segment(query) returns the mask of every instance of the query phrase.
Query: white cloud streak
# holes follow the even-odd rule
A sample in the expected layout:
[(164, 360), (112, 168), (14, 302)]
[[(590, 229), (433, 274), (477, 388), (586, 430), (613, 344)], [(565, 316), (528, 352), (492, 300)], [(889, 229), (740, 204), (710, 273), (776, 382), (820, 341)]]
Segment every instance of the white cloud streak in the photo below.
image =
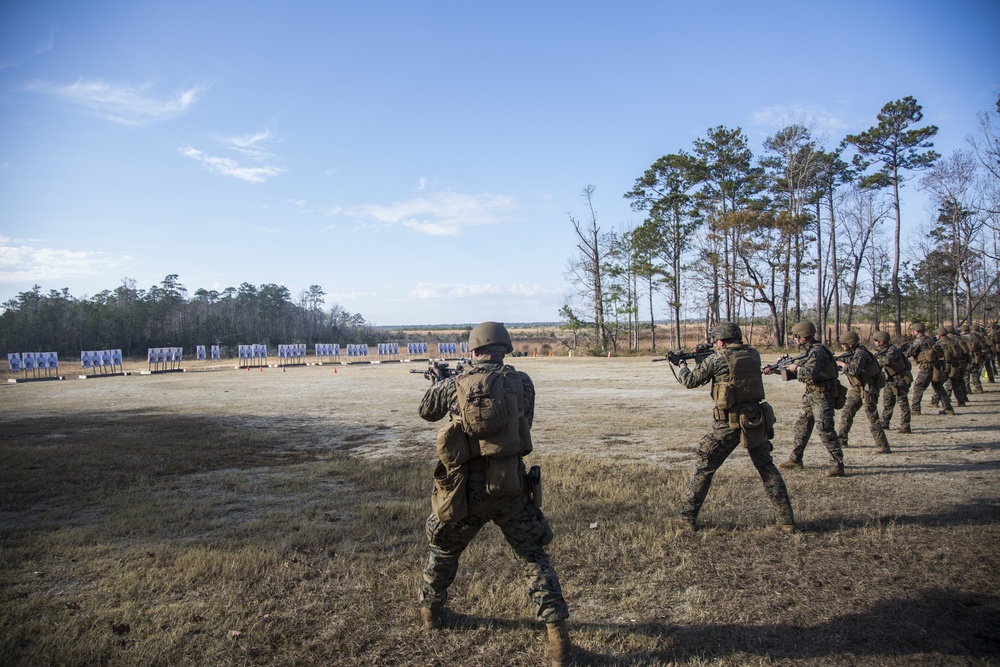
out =
[(144, 83), (137, 86), (111, 83), (98, 79), (90, 80), (82, 78), (71, 84), (58, 84), (36, 80), (27, 86), (27, 90), (53, 96), (89, 110), (98, 116), (116, 123), (132, 126), (142, 126), (176, 116), (188, 110), (197, 100), (205, 85), (200, 85), (178, 91), (168, 96), (153, 96), (151, 83)]
[(0, 283), (41, 282), (93, 276), (97, 276), (121, 266), (121, 262), (107, 257), (104, 253), (87, 251), (81, 251), (25, 245), (20, 241), (0, 236)]
[(757, 110), (752, 113), (753, 124), (767, 128), (779, 129), (792, 123), (798, 123), (817, 130), (830, 132), (843, 130), (848, 126), (840, 117), (835, 114), (814, 106), (804, 106), (794, 105), (790, 106), (776, 105)]
[(266, 143), (271, 137), (270, 130), (265, 127), (264, 131), (248, 135), (224, 138), (220, 140), (232, 151), (238, 153), (241, 157), (254, 163), (259, 166), (248, 166), (232, 158), (209, 155), (200, 150), (190, 146), (180, 148), (181, 154), (202, 163), (209, 171), (253, 183), (263, 182), (286, 171), (286, 169), (269, 164), (276, 156), (267, 148)]
[(389, 205), (364, 205), (344, 212), (349, 215), (372, 219), (380, 223), (390, 225), (400, 225), (431, 236), (459, 236), (466, 227), (494, 224), (505, 219), (514, 208), (514, 201), (511, 197), (486, 194), (475, 195), (446, 192), (423, 197), (419, 197)]
[(548, 295), (557, 295), (561, 294), (560, 288), (556, 287), (533, 284), (504, 283), (464, 284), (418, 283), (409, 293), (409, 298), (425, 300), (446, 299), (460, 299), (485, 297), (500, 298), (505, 297), (536, 298)]

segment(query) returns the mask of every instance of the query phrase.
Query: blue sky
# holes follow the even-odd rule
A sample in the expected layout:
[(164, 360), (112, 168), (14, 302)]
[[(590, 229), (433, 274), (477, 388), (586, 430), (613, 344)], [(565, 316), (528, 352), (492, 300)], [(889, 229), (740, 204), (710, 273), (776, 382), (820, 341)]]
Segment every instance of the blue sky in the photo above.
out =
[[(964, 148), (980, 113), (992, 109), (1000, 81), (1000, 4), (994, 0), (939, 2), (414, 2), (59, 2), (12, 0), (0, 3), (0, 303), (38, 283), (45, 291), (67, 287), (77, 298), (117, 287), (127, 276), (146, 289), (174, 272), (189, 291), (278, 282), (296, 297), (313, 283), (327, 291), (326, 300), (379, 325), (502, 321), (555, 321), (570, 289), (564, 274), (576, 240), (567, 214), (586, 218), (582, 189), (593, 183), (599, 223), (608, 230), (642, 221), (621, 196), (658, 156), (685, 149), (714, 126), (743, 127), (756, 154), (767, 136), (792, 120), (807, 120), (832, 145), (873, 125), (883, 104), (911, 94), (924, 106), (925, 122), (940, 126), (934, 147), (944, 155)], [(913, 233), (929, 216), (912, 182), (904, 191), (904, 233)]]

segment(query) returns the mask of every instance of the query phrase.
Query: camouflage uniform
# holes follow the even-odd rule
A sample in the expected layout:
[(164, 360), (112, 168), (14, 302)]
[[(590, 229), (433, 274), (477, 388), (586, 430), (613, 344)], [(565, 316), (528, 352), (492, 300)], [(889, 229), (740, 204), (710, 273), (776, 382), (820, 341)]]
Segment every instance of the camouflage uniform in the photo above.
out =
[[(557, 575), (544, 548), (554, 538), (551, 529), (541, 510), (536, 508), (527, 492), (515, 496), (497, 497), (486, 493), (485, 457), (475, 457), (469, 461), (467, 498), (469, 510), (465, 518), (456, 522), (441, 522), (433, 512), (426, 522), (426, 531), (430, 544), (428, 562), (424, 570), (420, 596), (420, 606), (437, 610), (445, 604), (449, 587), (455, 579), (461, 554), (483, 526), (492, 521), (497, 524), (516, 555), (523, 561), (529, 592), (537, 608), (536, 618), (547, 623), (562, 621), (569, 615)], [(454, 376), (434, 383), (425, 394), (419, 409), (420, 416), (431, 422), (459, 413)], [(530, 425), (533, 420), (535, 390), (529, 376), (521, 371), (520, 376), (524, 384), (525, 414)], [(502, 365), (502, 357), (478, 358), (473, 365), (489, 365), (498, 370)]]
[[(967, 344), (956, 334), (950, 332), (943, 337), (938, 339), (938, 346), (944, 355), (946, 363), (945, 373), (947, 377), (942, 381), (945, 394), (950, 392), (954, 398), (957, 407), (964, 407), (968, 401), (964, 380), (970, 356)], [(937, 405), (936, 401), (932, 399), (932, 405)]]
[[(913, 414), (921, 414), (921, 401), (924, 393), (930, 385), (933, 390), (933, 396), (943, 407), (944, 411), (953, 411), (952, 405), (945, 389), (943, 381), (934, 380), (935, 363), (943, 368), (943, 362), (939, 357), (940, 353), (933, 339), (922, 333), (918, 333), (911, 345), (907, 353), (919, 366), (919, 371), (912, 385), (910, 409)], [(926, 360), (932, 356), (939, 359), (936, 361)]]
[(983, 390), (980, 377), (982, 373), (987, 355), (988, 344), (983, 336), (967, 327), (963, 327), (961, 337), (970, 349), (971, 356), (965, 373), (964, 382), (966, 393), (982, 394)]
[[(712, 430), (701, 439), (697, 453), (697, 460), (681, 510), (681, 516), (693, 525), (711, 485), (715, 473), (741, 442), (741, 430), (738, 424), (730, 424), (729, 413), (741, 413), (751, 420), (762, 419), (759, 400), (733, 406), (732, 410), (714, 410), (715, 419)], [(772, 445), (766, 435), (758, 445), (748, 447), (748, 454), (761, 479), (778, 517), (777, 524), (788, 525), (794, 524), (793, 512), (785, 483), (771, 457)], [(716, 351), (703, 360), (691, 371), (685, 365), (680, 368), (679, 379), (686, 388), (694, 388), (710, 383), (723, 383), (731, 381), (729, 364), (721, 352)], [(756, 350), (743, 344), (727, 343), (726, 348), (740, 351), (747, 350), (754, 359), (759, 374), (760, 358)]]
[(883, 429), (889, 428), (895, 407), (898, 402), (900, 414), (900, 432), (909, 432), (911, 420), (911, 414), (908, 396), (909, 389), (912, 381), (912, 374), (908, 371), (895, 373), (890, 369), (905, 365), (905, 356), (901, 350), (889, 343), (885, 348), (878, 350), (877, 359), (886, 374), (886, 385), (882, 391), (881, 400)]
[(984, 334), (986, 340), (989, 346), (989, 350), (985, 367), (986, 367), (987, 378), (989, 383), (995, 383), (995, 377), (997, 373), (997, 359), (1000, 354), (1000, 327), (992, 323)]
[(871, 365), (879, 366), (873, 355), (860, 343), (851, 349), (852, 356), (845, 360), (844, 371), (849, 380), (850, 385), (838, 429), (842, 445), (848, 446), (848, 435), (853, 423), (854, 417), (863, 405), (873, 441), (880, 451), (888, 452), (890, 447), (877, 411), (878, 389), (874, 380), (862, 380), (863, 375)]
[(835, 407), (835, 397), (831, 391), (835, 387), (836, 379), (826, 379), (822, 373), (824, 366), (833, 363), (832, 353), (823, 345), (814, 341), (807, 344), (805, 350), (807, 357), (797, 368), (797, 379), (807, 386), (802, 401), (802, 411), (794, 426), (793, 439), (793, 448), (788, 462), (801, 465), (806, 446), (815, 426), (820, 440), (828, 451), (835, 466), (842, 469), (844, 460), (843, 453), (834, 425)]

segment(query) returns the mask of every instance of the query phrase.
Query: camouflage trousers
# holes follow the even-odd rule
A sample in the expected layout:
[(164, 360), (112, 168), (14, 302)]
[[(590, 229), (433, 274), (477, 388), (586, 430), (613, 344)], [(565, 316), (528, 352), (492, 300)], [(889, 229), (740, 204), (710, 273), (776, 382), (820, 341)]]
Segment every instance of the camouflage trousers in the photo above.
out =
[(849, 389), (844, 407), (841, 413), (840, 423), (837, 430), (843, 445), (847, 447), (848, 435), (852, 427), (855, 416), (863, 407), (875, 446), (888, 448), (889, 444), (879, 417), (877, 407), (877, 394), (853, 385)]
[(469, 515), (460, 521), (452, 523), (442, 522), (432, 513), (426, 522), (426, 532), (430, 542), (428, 563), (424, 569), (419, 601), (421, 607), (440, 608), (446, 603), (448, 587), (455, 581), (460, 556), (483, 526), (492, 521), (498, 525), (511, 548), (524, 565), (529, 594), (537, 607), (536, 619), (550, 623), (566, 619), (569, 615), (557, 575), (544, 548), (554, 538), (551, 529), (541, 510), (536, 508), (526, 494), (508, 497), (495, 497), (486, 494), (485, 475), (482, 470), (470, 470), (468, 482)]
[(909, 385), (904, 382), (897, 384), (888, 383), (883, 389), (881, 395), (882, 422), (885, 428), (890, 424), (894, 411), (895, 405), (899, 404), (900, 420), (900, 425), (905, 427), (910, 425), (911, 419), (911, 413), (908, 398)]
[(922, 397), (929, 385), (933, 391), (932, 404), (936, 404), (935, 401), (943, 405), (944, 409), (952, 409), (952, 405), (942, 382), (932, 382), (933, 369), (930, 365), (924, 366), (922, 364), (911, 387), (910, 407), (912, 412), (920, 413)]
[[(716, 420), (714, 424), (713, 430), (704, 436), (699, 444), (696, 463), (681, 509), (682, 516), (696, 518), (710, 488), (715, 473), (740, 443), (741, 435), (739, 429), (730, 428), (728, 422)], [(781, 524), (794, 524), (794, 517), (789, 497), (785, 483), (771, 456), (772, 445), (766, 438), (762, 445), (748, 450), (749, 456), (763, 483), (765, 491), (769, 497)]]
[[(942, 387), (941, 395), (945, 397), (952, 396), (956, 404), (960, 407), (964, 405), (968, 402), (968, 394), (966, 390), (964, 379), (952, 378), (948, 378), (941, 383)], [(941, 396), (935, 395), (931, 401), (931, 405), (938, 406), (941, 402)]]
[(834, 425), (835, 408), (834, 401), (829, 392), (823, 390), (815, 391), (810, 389), (804, 393), (802, 401), (802, 410), (794, 426), (793, 437), (793, 448), (788, 460), (798, 463), (802, 463), (805, 448), (815, 427), (819, 438), (829, 453), (834, 463), (842, 465), (844, 460), (843, 453)]
[(983, 372), (985, 362), (970, 363), (967, 370), (965, 378), (965, 388), (966, 394), (973, 393), (983, 393), (983, 389), (981, 381), (981, 376)]

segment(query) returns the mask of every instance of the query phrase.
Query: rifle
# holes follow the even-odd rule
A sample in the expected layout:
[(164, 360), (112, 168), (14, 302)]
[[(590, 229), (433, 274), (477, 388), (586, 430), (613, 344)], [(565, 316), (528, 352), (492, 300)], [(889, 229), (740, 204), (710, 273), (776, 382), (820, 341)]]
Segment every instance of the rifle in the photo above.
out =
[(793, 358), (787, 353), (779, 356), (774, 364), (765, 365), (763, 370), (767, 369), (769, 373), (776, 373), (780, 370), (783, 381), (789, 381), (797, 378), (797, 371), (790, 371), (787, 367), (793, 364), (797, 364), (801, 361), (805, 360), (809, 353), (804, 353)]
[(696, 364), (700, 362), (713, 353), (712, 345), (706, 342), (696, 344), (694, 352), (686, 352), (682, 350), (668, 351), (666, 357), (652, 359), (652, 362), (668, 361), (674, 365), (679, 365), (681, 361), (688, 360), (694, 360)]
[(425, 370), (414, 369), (410, 369), (409, 373), (422, 373), (426, 379), (432, 382), (443, 380), (463, 372), (465, 364), (471, 361), (467, 359), (461, 359), (457, 361), (455, 368), (451, 368), (447, 362), (430, 360), (428, 366)]

